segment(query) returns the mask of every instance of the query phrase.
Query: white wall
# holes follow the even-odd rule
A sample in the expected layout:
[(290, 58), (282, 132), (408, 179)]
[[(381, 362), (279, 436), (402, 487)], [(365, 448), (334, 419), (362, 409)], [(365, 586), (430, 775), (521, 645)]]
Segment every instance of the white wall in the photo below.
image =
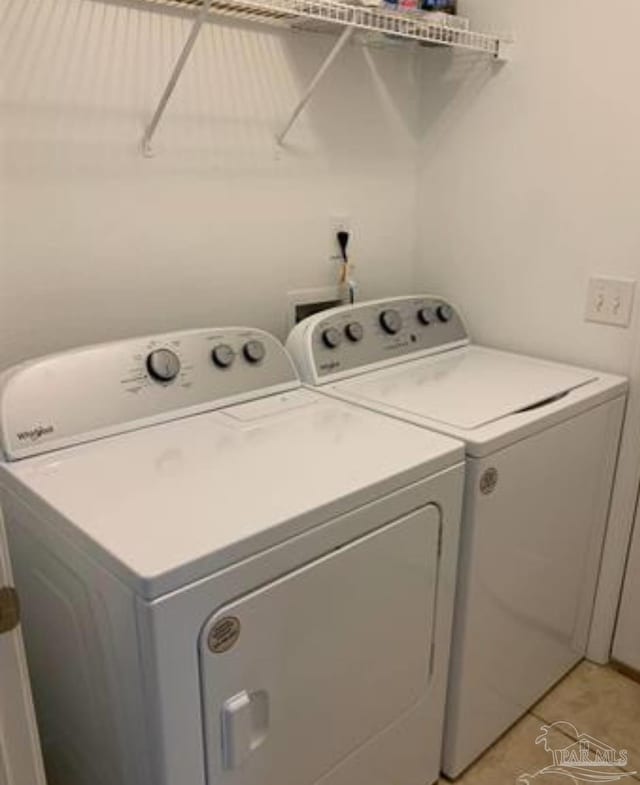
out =
[(475, 338), (484, 343), (629, 374), (632, 385), (594, 619), (591, 657), (605, 660), (616, 611), (640, 475), (640, 343), (638, 339), (640, 291), (632, 327), (628, 330), (584, 322), (587, 281), (593, 273), (640, 279), (640, 103), (637, 99), (640, 59), (636, 41), (640, 23), (640, 4), (635, 0), (613, 0), (605, 4), (591, 0), (462, 0), (461, 7), (480, 26), (515, 32), (514, 60), (499, 70), (472, 57), (442, 53), (438, 63), (425, 62), (424, 137), (420, 153), (421, 180), (417, 280), (421, 288), (449, 295), (463, 308)]
[[(437, 66), (426, 62), (425, 138), (421, 153), (420, 237), (418, 278), (423, 287), (448, 294), (462, 306), (478, 339), (496, 345), (622, 372), (629, 370), (635, 331), (585, 323), (586, 283), (592, 273), (634, 278), (640, 277), (640, 148), (640, 102), (636, 100), (640, 65), (636, 39), (640, 24), (640, 5), (634, 0), (617, 0), (605, 4), (592, 0), (468, 0), (461, 5), (481, 26), (514, 31), (517, 42), (513, 61), (499, 70), (468, 58), (443, 57)], [(611, 35), (607, 21), (615, 19), (615, 35)]]
[(3, 81), (0, 134), (0, 367), (27, 357), (83, 343), (188, 326), (245, 322), (282, 334), (287, 290), (333, 284), (338, 270), (329, 261), (329, 213), (349, 212), (355, 236), (352, 250), (364, 297), (411, 289), (414, 257), (417, 178), (415, 166), (418, 116), (416, 56), (405, 48), (382, 51), (348, 47), (293, 130), (286, 150), (278, 152), (273, 138), (335, 39), (331, 36), (289, 33), (269, 28), (207, 25), (157, 135), (157, 156), (149, 161), (139, 154), (138, 142), (190, 27), (185, 17), (86, 0), (0, 0), (0, 71)]

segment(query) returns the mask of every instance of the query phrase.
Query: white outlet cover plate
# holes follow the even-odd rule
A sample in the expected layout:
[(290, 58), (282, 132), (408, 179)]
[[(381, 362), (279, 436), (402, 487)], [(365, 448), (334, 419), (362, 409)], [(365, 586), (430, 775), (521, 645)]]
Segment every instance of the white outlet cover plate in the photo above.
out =
[(635, 294), (636, 281), (629, 279), (620, 279), (603, 276), (591, 277), (589, 281), (585, 319), (588, 321), (622, 327), (626, 327), (630, 325)]

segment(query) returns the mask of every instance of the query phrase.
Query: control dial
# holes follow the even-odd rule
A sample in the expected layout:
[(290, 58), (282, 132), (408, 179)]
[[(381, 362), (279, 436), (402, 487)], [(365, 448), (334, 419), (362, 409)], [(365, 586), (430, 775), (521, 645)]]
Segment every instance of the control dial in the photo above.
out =
[(338, 328), (330, 327), (325, 329), (322, 333), (322, 339), (325, 346), (331, 349), (335, 349), (341, 344), (342, 340), (342, 335)]
[(228, 368), (233, 364), (235, 357), (235, 353), (232, 347), (227, 344), (219, 344), (212, 351), (212, 359), (215, 365), (221, 368)]
[(402, 328), (402, 319), (400, 313), (396, 310), (391, 309), (383, 311), (380, 315), (380, 324), (386, 332), (393, 335), (398, 333)]
[(258, 340), (251, 340), (243, 345), (243, 353), (246, 360), (252, 364), (256, 364), (262, 361), (266, 354), (266, 349), (263, 343)]
[(353, 342), (358, 342), (362, 340), (364, 335), (364, 330), (362, 326), (359, 322), (353, 322), (346, 325), (345, 329), (345, 333), (348, 339)]
[(418, 320), (422, 325), (427, 326), (431, 324), (433, 320), (433, 313), (431, 308), (427, 307), (423, 307), (418, 311), (417, 316)]
[(441, 322), (446, 323), (450, 321), (453, 317), (454, 313), (453, 309), (450, 305), (446, 304), (441, 304), (437, 309), (437, 314), (438, 318)]
[(164, 349), (155, 350), (148, 355), (146, 362), (147, 369), (151, 377), (156, 381), (166, 383), (175, 379), (180, 371), (180, 359), (172, 350)]

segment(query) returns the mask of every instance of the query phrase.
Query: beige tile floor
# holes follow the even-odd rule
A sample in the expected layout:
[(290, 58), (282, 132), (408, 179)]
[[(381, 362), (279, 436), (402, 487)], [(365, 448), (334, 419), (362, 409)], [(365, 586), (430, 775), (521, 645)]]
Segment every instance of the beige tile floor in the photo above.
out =
[[(640, 783), (640, 684), (611, 668), (584, 662), (578, 666), (548, 694), (474, 765), (456, 781), (456, 785), (516, 785), (518, 778), (525, 773), (534, 774), (550, 764), (550, 754), (534, 742), (541, 732), (541, 726), (561, 721), (571, 723), (581, 733), (586, 733), (618, 750), (628, 750), (628, 763), (625, 770), (636, 773), (628, 777), (619, 769), (620, 779), (610, 781)], [(531, 780), (531, 785), (572, 785), (572, 780), (565, 776), (549, 775)], [(448, 781), (443, 779), (440, 785), (448, 785)], [(571, 734), (571, 730), (563, 725), (564, 730)]]

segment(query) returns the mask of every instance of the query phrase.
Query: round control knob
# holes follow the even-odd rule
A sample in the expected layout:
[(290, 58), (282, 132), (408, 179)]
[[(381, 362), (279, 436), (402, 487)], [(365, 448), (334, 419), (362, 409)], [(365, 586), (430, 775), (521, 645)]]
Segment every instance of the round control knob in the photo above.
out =
[(261, 341), (255, 340), (250, 340), (243, 347), (243, 353), (246, 360), (251, 363), (255, 364), (261, 362), (264, 358), (266, 354), (266, 350), (264, 345)]
[(396, 334), (402, 329), (402, 319), (400, 313), (396, 310), (390, 309), (382, 312), (380, 316), (380, 323), (385, 331), (390, 334)]
[(353, 342), (358, 342), (362, 340), (364, 336), (364, 330), (361, 324), (357, 322), (353, 322), (346, 325), (345, 329), (345, 333), (348, 339)]
[(335, 349), (341, 344), (342, 340), (342, 335), (338, 329), (333, 327), (329, 327), (324, 330), (322, 334), (322, 339), (325, 346), (331, 349)]
[(213, 348), (211, 356), (214, 364), (220, 368), (228, 368), (233, 364), (235, 357), (235, 353), (231, 346), (225, 344), (221, 344)]
[(175, 379), (180, 371), (180, 361), (178, 356), (170, 350), (166, 349), (158, 349), (149, 354), (146, 361), (147, 369), (151, 377), (158, 382), (169, 382)]
[(453, 308), (447, 304), (442, 304), (437, 309), (437, 314), (438, 318), (441, 322), (446, 323), (450, 321), (453, 317), (454, 313)]
[(423, 307), (418, 311), (417, 316), (418, 320), (422, 325), (427, 326), (431, 324), (433, 320), (433, 313), (431, 308), (427, 307)]

